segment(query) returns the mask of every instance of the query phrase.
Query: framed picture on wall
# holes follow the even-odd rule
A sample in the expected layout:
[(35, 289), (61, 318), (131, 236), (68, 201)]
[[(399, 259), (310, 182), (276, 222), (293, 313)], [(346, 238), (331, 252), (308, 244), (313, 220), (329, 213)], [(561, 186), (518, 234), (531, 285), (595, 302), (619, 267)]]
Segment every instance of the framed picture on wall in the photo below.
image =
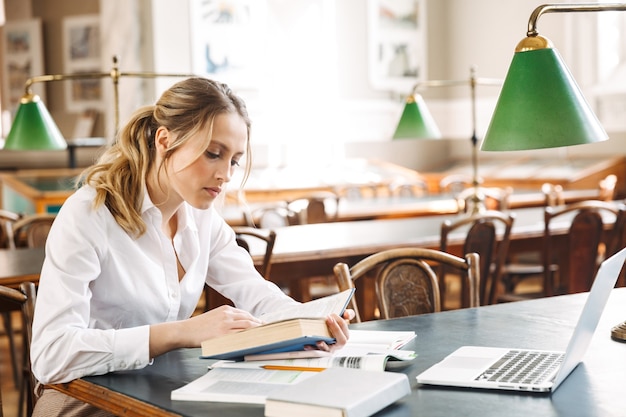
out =
[[(69, 74), (101, 72), (100, 29), (99, 15), (82, 15), (63, 18), (64, 68), (64, 73)], [(69, 112), (83, 113), (88, 110), (99, 110), (103, 109), (102, 85), (104, 81), (101, 77), (93, 79), (81, 79), (65, 81), (66, 107)]]
[[(25, 83), (31, 77), (44, 74), (41, 22), (39, 19), (27, 19), (29, 20), (7, 22), (4, 27), (4, 65), (2, 78), (5, 101), (8, 110), (14, 113), (18, 106), (21, 98), (25, 92)], [(39, 95), (45, 103), (45, 83), (37, 83), (32, 86), (33, 92)]]
[(426, 79), (426, 51), (425, 0), (368, 0), (368, 33), (369, 79), (374, 89), (393, 91), (405, 94), (420, 80)]
[(191, 0), (190, 7), (191, 23), (192, 73), (202, 74), (225, 83), (236, 89), (259, 89), (259, 76), (265, 71), (262, 64), (269, 61), (262, 56), (264, 43), (262, 37), (267, 4), (262, 0)]

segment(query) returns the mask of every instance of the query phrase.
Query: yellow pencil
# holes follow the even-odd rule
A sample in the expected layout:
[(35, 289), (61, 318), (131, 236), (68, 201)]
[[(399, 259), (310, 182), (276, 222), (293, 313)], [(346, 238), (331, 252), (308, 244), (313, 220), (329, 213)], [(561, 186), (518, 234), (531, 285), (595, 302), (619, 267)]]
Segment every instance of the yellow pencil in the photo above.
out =
[(319, 372), (323, 371), (327, 368), (311, 367), (290, 366), (276, 365), (263, 365), (262, 367), (263, 369), (272, 370), (283, 370), (296, 371)]

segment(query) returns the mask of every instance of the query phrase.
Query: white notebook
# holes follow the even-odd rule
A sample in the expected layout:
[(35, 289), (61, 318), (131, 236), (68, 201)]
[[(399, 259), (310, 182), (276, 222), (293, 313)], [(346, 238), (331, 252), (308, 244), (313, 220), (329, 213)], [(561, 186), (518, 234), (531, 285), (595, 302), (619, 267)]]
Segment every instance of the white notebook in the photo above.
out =
[[(536, 392), (553, 392), (581, 361), (591, 340), (607, 301), (626, 259), (626, 247), (619, 252), (604, 261), (598, 271), (586, 302), (565, 352), (555, 351), (470, 346), (461, 347), (439, 362), (417, 376), (417, 382), (423, 384), (506, 390), (518, 390)], [(522, 356), (519, 363), (513, 363), (518, 356)]]

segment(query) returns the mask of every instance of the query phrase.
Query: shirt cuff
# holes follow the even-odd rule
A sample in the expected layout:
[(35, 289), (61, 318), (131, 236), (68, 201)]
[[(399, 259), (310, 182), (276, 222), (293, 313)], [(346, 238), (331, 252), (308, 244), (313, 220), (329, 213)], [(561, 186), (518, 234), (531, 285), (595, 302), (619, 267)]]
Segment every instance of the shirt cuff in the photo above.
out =
[(146, 325), (137, 327), (124, 329), (119, 329), (115, 332), (114, 347), (114, 363), (115, 371), (125, 370), (140, 369), (146, 367), (151, 361), (149, 357), (149, 348), (150, 326)]

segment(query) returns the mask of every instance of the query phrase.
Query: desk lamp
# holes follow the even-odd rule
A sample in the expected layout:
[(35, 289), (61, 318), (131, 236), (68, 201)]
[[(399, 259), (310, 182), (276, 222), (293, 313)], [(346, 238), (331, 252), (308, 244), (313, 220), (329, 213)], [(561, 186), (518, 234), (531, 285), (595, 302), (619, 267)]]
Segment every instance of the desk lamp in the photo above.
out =
[(33, 83), (42, 82), (83, 79), (111, 78), (114, 89), (115, 133), (119, 128), (119, 78), (124, 77), (155, 78), (160, 77), (188, 77), (193, 76), (188, 74), (168, 74), (148, 72), (121, 72), (118, 67), (118, 57), (113, 56), (113, 66), (110, 72), (45, 75), (29, 78), (25, 84), (25, 93), (22, 97), (13, 123), (4, 145), (4, 150), (62, 150), (68, 148), (65, 140), (39, 96), (33, 93), (31, 87)]
[[(495, 151), (526, 150), (567, 146), (598, 142), (608, 140), (608, 135), (584, 98), (574, 79), (551, 42), (537, 33), (537, 21), (542, 14), (553, 12), (575, 12), (626, 11), (626, 3), (582, 3), (580, 4), (545, 4), (537, 7), (531, 14), (528, 25), (527, 37), (518, 43), (491, 121), (480, 150)], [(612, 328), (611, 337), (616, 340), (626, 341), (626, 321)]]
[(472, 128), (471, 142), (472, 146), (472, 180), (474, 193), (471, 199), (472, 204), (470, 212), (474, 214), (485, 210), (484, 197), (479, 185), (477, 145), (478, 141), (476, 130), (476, 85), (502, 86), (502, 80), (476, 77), (476, 70), (472, 66), (469, 79), (461, 80), (429, 80), (417, 83), (413, 88), (411, 94), (407, 97), (405, 107), (393, 137), (395, 139), (406, 138), (437, 139), (441, 137), (440, 132), (418, 91), (422, 88), (435, 87), (469, 86), (471, 94)]

